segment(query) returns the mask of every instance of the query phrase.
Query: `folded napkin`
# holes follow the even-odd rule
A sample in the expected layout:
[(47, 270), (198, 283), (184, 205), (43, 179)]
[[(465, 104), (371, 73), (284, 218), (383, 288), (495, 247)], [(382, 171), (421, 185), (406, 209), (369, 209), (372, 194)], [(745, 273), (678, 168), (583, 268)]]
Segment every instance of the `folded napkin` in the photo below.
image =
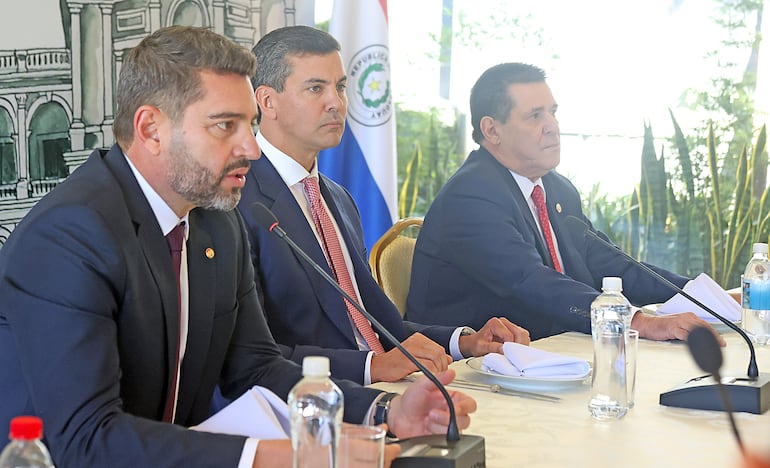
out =
[(543, 378), (581, 378), (587, 376), (590, 371), (590, 365), (584, 360), (549, 352), (512, 342), (507, 342), (502, 345), (504, 354), (490, 353), (485, 356), (482, 361), (485, 368), (504, 375)]
[[(694, 279), (689, 281), (683, 289), (687, 293), (705, 305), (729, 320), (734, 321), (741, 321), (741, 306), (711, 278), (706, 273), (702, 273)], [(693, 312), (699, 317), (709, 322), (720, 322), (716, 318), (680, 294), (677, 294), (657, 308), (656, 314), (663, 315), (685, 312)]]

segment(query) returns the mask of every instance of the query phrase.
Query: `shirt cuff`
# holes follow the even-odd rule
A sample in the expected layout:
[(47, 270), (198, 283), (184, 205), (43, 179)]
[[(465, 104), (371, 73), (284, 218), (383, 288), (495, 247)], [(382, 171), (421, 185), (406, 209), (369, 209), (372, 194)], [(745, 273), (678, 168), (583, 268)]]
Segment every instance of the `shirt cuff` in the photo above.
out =
[(455, 360), (460, 360), (465, 358), (460, 351), (459, 344), (459, 339), (461, 335), (470, 333), (462, 333), (468, 330), (472, 333), (475, 333), (475, 331), (469, 327), (457, 327), (454, 331), (450, 338), (449, 349), (451, 357)]
[(254, 464), (255, 457), (259, 442), (259, 439), (253, 438), (247, 438), (244, 444), (242, 452), (237, 468), (252, 468)]
[(376, 410), (376, 406), (380, 399), (388, 394), (386, 392), (382, 392), (373, 400), (366, 414), (362, 423), (364, 425), (374, 425), (374, 417)]
[(363, 386), (367, 386), (372, 384), (371, 377), (371, 361), (374, 354), (374, 351), (369, 351), (366, 358), (365, 365), (363, 380)]

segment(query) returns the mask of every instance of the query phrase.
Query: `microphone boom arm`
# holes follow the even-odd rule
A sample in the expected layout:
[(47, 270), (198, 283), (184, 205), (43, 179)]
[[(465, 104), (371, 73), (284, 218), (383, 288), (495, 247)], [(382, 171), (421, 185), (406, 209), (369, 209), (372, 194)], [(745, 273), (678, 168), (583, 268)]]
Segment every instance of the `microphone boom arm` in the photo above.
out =
[(460, 440), (460, 435), (455, 413), (455, 409), (450, 396), (445, 387), (432, 372), (429, 371), (412, 353), (408, 352), (398, 340), (380, 323), (367, 311), (345, 292), (333, 278), (300, 248), (286, 233), (278, 224), (278, 221), (269, 226), (268, 230), (276, 235), (287, 243), (293, 251), (297, 254), (307, 263), (311, 266), (351, 304), (355, 308), (374, 325), (377, 330), (381, 333), (413, 363), (439, 390), (447, 402), (450, 415), (446, 438), (448, 442), (455, 442)]
[[(611, 247), (623, 256), (628, 259), (662, 282), (675, 292), (680, 294), (719, 320), (727, 326), (741, 335), (744, 340), (748, 343), (750, 354), (750, 358), (748, 370), (748, 376), (750, 380), (758, 380), (759, 373), (756, 360), (755, 349), (750, 339), (742, 329), (721, 315), (716, 313), (666, 278), (654, 270), (643, 263), (635, 260), (629, 255), (617, 247), (603, 239), (601, 237), (586, 226), (585, 233), (604, 244)], [(578, 220), (582, 224), (586, 224), (579, 220)]]

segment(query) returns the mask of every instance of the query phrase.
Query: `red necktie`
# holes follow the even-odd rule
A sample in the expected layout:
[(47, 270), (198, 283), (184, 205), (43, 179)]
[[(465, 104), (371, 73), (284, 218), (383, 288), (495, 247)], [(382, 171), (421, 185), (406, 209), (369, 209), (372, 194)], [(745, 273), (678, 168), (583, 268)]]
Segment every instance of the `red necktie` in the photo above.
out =
[(547, 245), (555, 270), (561, 273), (564, 273), (557, 256), (552, 234), (547, 208), (545, 202), (543, 190), (539, 185), (535, 185), (531, 195), (535, 205), (539, 220), (543, 236)]
[(182, 311), (181, 296), (180, 275), (182, 255), (182, 250), (185, 237), (185, 224), (183, 221), (168, 233), (166, 237), (171, 253), (175, 271), (177, 284), (178, 314), (178, 323), (180, 327), (177, 334), (177, 341), (175, 363), (171, 385), (164, 409), (163, 421), (168, 422), (173, 422), (176, 403), (177, 391), (177, 383), (180, 366), (181, 328)]
[[(318, 180), (314, 177), (303, 178), (303, 185), (310, 201), (313, 220), (317, 230), (322, 239), (326, 258), (339, 285), (352, 299), (357, 297), (342, 251), (340, 243), (331, 219), (322, 202)], [(384, 353), (384, 348), (375, 333), (370, 323), (358, 310), (345, 300), (345, 305), (350, 316), (371, 350), (378, 354)]]

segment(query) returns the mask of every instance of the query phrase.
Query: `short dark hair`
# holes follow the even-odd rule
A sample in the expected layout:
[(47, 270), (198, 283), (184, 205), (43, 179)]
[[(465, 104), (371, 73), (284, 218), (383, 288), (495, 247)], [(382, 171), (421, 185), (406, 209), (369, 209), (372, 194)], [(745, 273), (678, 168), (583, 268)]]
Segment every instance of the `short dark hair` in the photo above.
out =
[(250, 77), (254, 74), (256, 61), (248, 49), (221, 35), (206, 28), (186, 26), (172, 26), (159, 29), (143, 39), (140, 43), (126, 54), (120, 74), (116, 91), (117, 108), (113, 128), (116, 139), (125, 148), (134, 138), (133, 119), (136, 111), (141, 105), (156, 105), (175, 122), (179, 121), (188, 105), (204, 97), (199, 72), (206, 69), (221, 74), (230, 73)]
[(264, 85), (271, 87), (279, 92), (283, 92), (286, 81), (292, 71), (290, 63), (287, 59), (291, 56), (314, 55), (324, 55), (342, 50), (340, 44), (333, 36), (321, 30), (306, 26), (289, 26), (276, 29), (263, 36), (252, 49), (252, 53), (256, 57), (257, 67), (256, 72), (252, 78), (252, 83), (255, 89), (259, 86)]
[(480, 128), (480, 122), (483, 117), (488, 116), (502, 122), (506, 122), (515, 104), (508, 94), (508, 86), (515, 83), (529, 83), (544, 82), (546, 78), (544, 70), (532, 65), (521, 63), (502, 63), (487, 69), (478, 79), (471, 90), (470, 101), (472, 132), (472, 138), (477, 143), (481, 143), (484, 138)]

